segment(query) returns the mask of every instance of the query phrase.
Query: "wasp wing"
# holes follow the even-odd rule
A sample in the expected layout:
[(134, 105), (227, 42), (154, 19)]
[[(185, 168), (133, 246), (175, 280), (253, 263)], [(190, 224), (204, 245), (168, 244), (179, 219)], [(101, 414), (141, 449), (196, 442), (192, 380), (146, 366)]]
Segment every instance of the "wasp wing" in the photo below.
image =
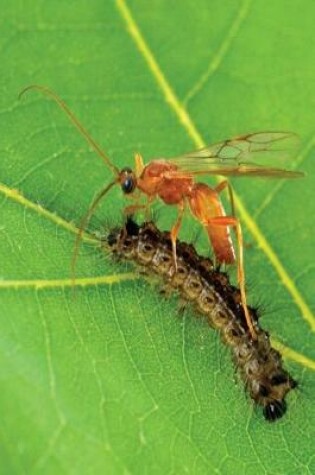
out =
[(207, 174), (212, 175), (235, 176), (255, 176), (259, 177), (292, 178), (304, 176), (302, 172), (290, 171), (280, 167), (273, 167), (272, 165), (276, 160), (280, 165), (283, 161), (288, 159), (292, 153), (293, 148), (297, 142), (297, 135), (287, 132), (261, 132), (246, 135), (226, 140), (180, 156), (167, 159), (167, 161), (177, 166), (178, 170), (171, 173), (173, 177), (187, 174), (196, 175), (200, 175)]

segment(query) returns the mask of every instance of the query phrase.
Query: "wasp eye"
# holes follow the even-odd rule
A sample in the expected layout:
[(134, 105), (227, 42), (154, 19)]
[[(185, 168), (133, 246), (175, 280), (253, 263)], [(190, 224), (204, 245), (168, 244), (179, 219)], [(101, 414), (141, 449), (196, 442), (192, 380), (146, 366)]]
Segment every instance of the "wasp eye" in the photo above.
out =
[(129, 194), (127, 193), (132, 193), (136, 186), (136, 178), (133, 172), (130, 167), (126, 167), (121, 170), (120, 174), (120, 186), (124, 193)]
[(126, 167), (120, 172), (121, 186), (122, 189), (125, 194), (128, 194), (134, 191), (136, 184), (136, 180), (134, 174), (130, 168)]
[(123, 191), (123, 192), (127, 194), (132, 192), (134, 190), (135, 186), (134, 180), (133, 177), (127, 177), (124, 181), (121, 186)]

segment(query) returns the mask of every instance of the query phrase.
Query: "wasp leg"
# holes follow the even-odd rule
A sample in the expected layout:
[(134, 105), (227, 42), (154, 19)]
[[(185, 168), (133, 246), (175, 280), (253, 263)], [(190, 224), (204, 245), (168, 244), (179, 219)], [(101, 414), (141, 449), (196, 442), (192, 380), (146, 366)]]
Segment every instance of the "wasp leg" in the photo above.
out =
[(176, 242), (178, 234), (181, 224), (184, 212), (185, 206), (183, 201), (178, 204), (178, 210), (179, 210), (177, 219), (170, 232), (171, 241), (172, 245), (172, 250), (174, 265), (174, 273), (178, 272), (177, 271), (177, 261), (176, 246)]
[[(234, 218), (236, 216), (235, 207), (234, 196), (234, 192), (232, 187), (228, 180), (223, 180), (215, 189), (216, 193), (220, 193), (225, 190), (223, 189), (228, 189), (229, 200), (231, 207), (231, 214)], [(251, 242), (244, 242), (244, 248), (249, 248), (253, 247)]]
[(149, 222), (151, 218), (151, 211), (150, 206), (154, 199), (155, 198), (149, 196), (145, 204), (141, 204), (137, 203), (133, 205), (130, 205), (124, 208), (123, 212), (125, 216), (131, 215), (140, 210), (144, 210), (145, 216), (145, 222)]
[(124, 215), (129, 216), (133, 215), (135, 212), (141, 209), (146, 209), (147, 205), (137, 204), (133, 205), (132, 205), (125, 207), (123, 211)]
[(243, 251), (244, 247), (241, 226), (238, 219), (234, 216), (224, 216), (220, 217), (215, 217), (208, 220), (208, 224), (215, 226), (229, 226), (233, 227), (235, 231), (238, 244), (238, 258), (237, 262), (238, 280), (241, 296), (241, 300), (248, 328), (251, 334), (253, 340), (257, 340), (257, 335), (253, 325), (253, 322), (248, 310), (247, 303), (245, 287), (244, 259)]
[(145, 220), (146, 222), (150, 222), (151, 220), (151, 205), (155, 198), (154, 196), (148, 196), (147, 198), (147, 202), (145, 206)]
[(235, 209), (234, 198), (234, 194), (233, 189), (231, 185), (228, 180), (223, 180), (216, 188), (215, 186), (215, 191), (218, 193), (220, 193), (226, 189), (227, 187), (228, 191), (229, 199), (231, 207), (231, 214), (234, 218), (236, 216)]

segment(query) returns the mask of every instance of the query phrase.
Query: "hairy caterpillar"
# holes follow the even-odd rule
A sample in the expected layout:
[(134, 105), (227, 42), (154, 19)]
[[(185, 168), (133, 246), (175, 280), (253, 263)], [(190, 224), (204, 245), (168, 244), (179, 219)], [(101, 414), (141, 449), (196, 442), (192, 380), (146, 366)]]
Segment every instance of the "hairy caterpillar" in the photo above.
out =
[(129, 217), (125, 226), (111, 230), (107, 236), (102, 239), (106, 244), (119, 259), (132, 261), (146, 273), (158, 276), (166, 290), (177, 292), (184, 299), (192, 304), (197, 312), (207, 317), (210, 325), (219, 331), (222, 339), (230, 348), (237, 368), (248, 392), (257, 405), (262, 406), (265, 419), (272, 422), (282, 417), (286, 411), (285, 395), (292, 389), (296, 387), (297, 383), (283, 367), (281, 354), (271, 346), (269, 334), (259, 326), (257, 311), (249, 306), (249, 311), (254, 323), (257, 334), (257, 340), (252, 339), (247, 326), (239, 289), (230, 284), (227, 274), (214, 267), (213, 262), (208, 258), (199, 256), (192, 245), (177, 240), (177, 273), (174, 272), (170, 234), (166, 232), (162, 232), (151, 222), (138, 225)]

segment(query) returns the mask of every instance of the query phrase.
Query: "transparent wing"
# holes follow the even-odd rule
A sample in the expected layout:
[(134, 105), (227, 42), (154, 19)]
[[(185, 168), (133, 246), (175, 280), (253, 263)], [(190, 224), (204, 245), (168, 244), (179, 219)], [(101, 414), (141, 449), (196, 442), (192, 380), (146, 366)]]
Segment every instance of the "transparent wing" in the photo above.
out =
[[(286, 132), (261, 132), (241, 136), (208, 146), (204, 148), (173, 158), (167, 159), (167, 161), (177, 166), (178, 170), (171, 172), (172, 176), (182, 176), (186, 174), (199, 175), (205, 174), (229, 176), (252, 176), (286, 178), (302, 177), (304, 173), (287, 170), (281, 166), (290, 158), (298, 140), (297, 135)], [(273, 166), (276, 161), (278, 166)]]

